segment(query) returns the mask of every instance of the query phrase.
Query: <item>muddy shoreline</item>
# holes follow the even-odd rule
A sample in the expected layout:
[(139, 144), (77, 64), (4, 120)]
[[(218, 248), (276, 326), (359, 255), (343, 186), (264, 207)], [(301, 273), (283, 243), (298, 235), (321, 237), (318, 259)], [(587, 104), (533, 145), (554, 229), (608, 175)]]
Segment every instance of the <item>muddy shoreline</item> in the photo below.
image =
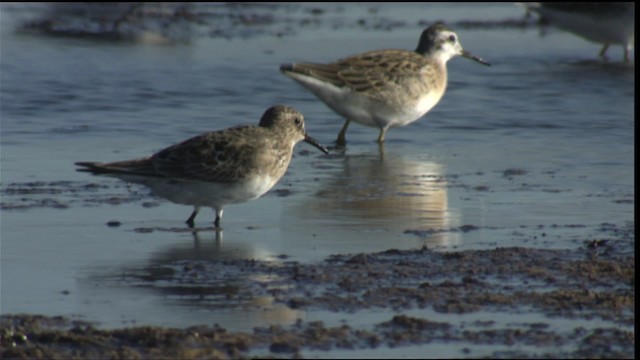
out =
[[(459, 344), (459, 357), (477, 357), (474, 346), (491, 345), (497, 348), (488, 356), (500, 358), (634, 358), (635, 287), (634, 224), (622, 228), (609, 227), (601, 239), (586, 240), (582, 248), (574, 250), (529, 249), (516, 247), (454, 252), (433, 252), (426, 248), (331, 256), (321, 263), (305, 264), (286, 260), (278, 264), (254, 260), (195, 260), (163, 275), (183, 295), (191, 293), (206, 294), (223, 293), (224, 302), (231, 303), (242, 299), (270, 296), (275, 304), (302, 311), (327, 310), (338, 313), (352, 313), (365, 309), (395, 310), (386, 319), (368, 327), (346, 323), (336, 326), (317, 321), (307, 322), (300, 320), (294, 325), (257, 328), (252, 332), (230, 332), (215, 324), (178, 329), (149, 326), (140, 326), (116, 329), (100, 329), (100, 325), (67, 318), (24, 314), (2, 315), (0, 357), (5, 358), (177, 358), (304, 357), (307, 352), (321, 356), (324, 351), (351, 350), (356, 357), (359, 350), (424, 346), (442, 343)], [(496, 318), (525, 313), (540, 315), (545, 321), (506, 326), (496, 321), (475, 322), (473, 326), (404, 314), (415, 309), (433, 309), (436, 313), (451, 316), (483, 312), (496, 313)], [(556, 328), (551, 324), (560, 320), (604, 321), (609, 325), (588, 327), (577, 326), (569, 330)], [(256, 282), (247, 286), (232, 287), (234, 278), (258, 278), (266, 273), (273, 279), (267, 284)], [(537, 351), (522, 351), (523, 346)], [(217, 274), (216, 282), (207, 281)], [(224, 289), (215, 284), (227, 284)]]

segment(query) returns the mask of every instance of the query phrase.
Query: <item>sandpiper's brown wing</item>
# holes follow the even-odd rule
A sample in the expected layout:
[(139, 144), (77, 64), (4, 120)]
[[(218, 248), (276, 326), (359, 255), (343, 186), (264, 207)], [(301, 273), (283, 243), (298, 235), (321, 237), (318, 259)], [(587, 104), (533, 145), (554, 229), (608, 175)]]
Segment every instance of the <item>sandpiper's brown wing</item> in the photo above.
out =
[(402, 50), (376, 50), (348, 57), (329, 64), (305, 63), (286, 64), (281, 66), (281, 71), (296, 73), (312, 77), (339, 87), (347, 87), (359, 93), (373, 95), (384, 87), (394, 83), (400, 83), (408, 78), (418, 76), (423, 68), (429, 63), (423, 56), (412, 51)]
[(255, 158), (260, 136), (248, 136), (248, 133), (257, 133), (264, 129), (254, 126), (237, 126), (226, 130), (206, 133), (192, 138), (163, 150), (153, 155), (150, 160), (153, 164), (155, 172), (168, 177), (196, 179), (204, 181), (219, 182), (229, 182), (239, 180), (251, 173), (255, 163)]
[(86, 171), (98, 174), (115, 174), (195, 180), (215, 182), (227, 182), (236, 181), (250, 173), (255, 160), (251, 154), (255, 154), (256, 141), (240, 141), (236, 140), (244, 133), (259, 131), (259, 127), (251, 126), (239, 126), (221, 131), (211, 132), (196, 136), (162, 150), (147, 158), (107, 163), (77, 162), (76, 165), (83, 166), (79, 171)]

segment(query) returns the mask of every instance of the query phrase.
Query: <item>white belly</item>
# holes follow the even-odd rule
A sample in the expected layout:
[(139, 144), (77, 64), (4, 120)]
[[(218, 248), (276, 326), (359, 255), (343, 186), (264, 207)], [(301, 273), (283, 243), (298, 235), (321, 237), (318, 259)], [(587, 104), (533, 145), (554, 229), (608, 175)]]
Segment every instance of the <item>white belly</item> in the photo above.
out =
[(268, 176), (257, 176), (248, 180), (226, 183), (215, 183), (209, 182), (174, 179), (143, 177), (126, 177), (118, 176), (124, 180), (141, 184), (150, 188), (152, 193), (157, 196), (178, 204), (213, 207), (219, 208), (227, 204), (239, 203), (255, 199), (261, 196), (273, 187), (278, 179), (274, 179)]
[(350, 89), (338, 87), (318, 80), (311, 77), (292, 73), (287, 73), (293, 78), (310, 90), (333, 110), (347, 119), (367, 126), (380, 128), (401, 126), (406, 125), (419, 119), (438, 103), (444, 92), (432, 91), (421, 97), (416, 101), (402, 100), (402, 93), (386, 101), (364, 96), (354, 92)]

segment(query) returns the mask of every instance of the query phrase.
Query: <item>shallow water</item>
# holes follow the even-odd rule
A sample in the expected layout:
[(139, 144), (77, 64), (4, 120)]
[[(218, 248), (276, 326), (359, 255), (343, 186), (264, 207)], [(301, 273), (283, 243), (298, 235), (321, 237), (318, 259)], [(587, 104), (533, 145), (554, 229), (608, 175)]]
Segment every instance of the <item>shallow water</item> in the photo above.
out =
[[(289, 324), (298, 319), (324, 318), (326, 313), (306, 313), (278, 306), (213, 308), (134, 281), (128, 274), (143, 273), (150, 268), (179, 266), (189, 260), (237, 258), (306, 262), (319, 261), (331, 254), (368, 252), (427, 246), (433, 250), (482, 249), (511, 246), (573, 248), (599, 236), (603, 224), (623, 225), (634, 220), (634, 66), (620, 63), (623, 50), (612, 46), (608, 63), (596, 57), (599, 46), (558, 30), (541, 38), (537, 27), (462, 27), (457, 31), (465, 48), (494, 64), (488, 68), (458, 57), (449, 62), (449, 89), (440, 103), (419, 122), (389, 131), (383, 149), (376, 144), (377, 130), (353, 124), (348, 131), (346, 153), (325, 155), (300, 143), (286, 175), (272, 191), (257, 201), (226, 207), (221, 236), (208, 229), (194, 237), (183, 225), (192, 209), (147, 196), (145, 188), (75, 172), (74, 161), (112, 161), (144, 156), (195, 134), (243, 123), (256, 123), (264, 110), (276, 102), (293, 106), (306, 115), (307, 131), (325, 145), (331, 145), (344, 121), (308, 92), (277, 71), (280, 63), (305, 60), (328, 61), (361, 51), (386, 47), (413, 48), (424, 24), (441, 18), (452, 24), (467, 20), (489, 22), (521, 18), (522, 10), (510, 4), (411, 4), (285, 6), (247, 7), (246, 12), (273, 17), (264, 28), (245, 27), (225, 37), (194, 35), (191, 41), (165, 45), (50, 37), (13, 32), (16, 22), (37, 12), (37, 7), (1, 5), (1, 177), (2, 313), (34, 313), (75, 316), (109, 327), (136, 324), (180, 326), (214, 322), (234, 331), (270, 324)], [(206, 208), (197, 219), (197, 226), (210, 227), (214, 214)], [(108, 221), (118, 221), (120, 226), (107, 226)]]

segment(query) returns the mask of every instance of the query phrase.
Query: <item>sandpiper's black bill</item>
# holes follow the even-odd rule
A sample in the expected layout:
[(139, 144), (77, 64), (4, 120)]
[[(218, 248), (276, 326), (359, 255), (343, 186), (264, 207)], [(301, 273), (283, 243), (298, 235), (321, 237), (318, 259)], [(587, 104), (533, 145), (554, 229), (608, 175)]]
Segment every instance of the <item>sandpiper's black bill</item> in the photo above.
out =
[(319, 142), (307, 134), (305, 134), (305, 136), (304, 141), (312, 145), (320, 150), (326, 154), (330, 153), (326, 150), (328, 149), (323, 146), (319, 144)]
[(466, 51), (463, 51), (461, 55), (462, 56), (468, 58), (486, 66), (491, 66), (491, 64), (483, 59), (472, 54)]

